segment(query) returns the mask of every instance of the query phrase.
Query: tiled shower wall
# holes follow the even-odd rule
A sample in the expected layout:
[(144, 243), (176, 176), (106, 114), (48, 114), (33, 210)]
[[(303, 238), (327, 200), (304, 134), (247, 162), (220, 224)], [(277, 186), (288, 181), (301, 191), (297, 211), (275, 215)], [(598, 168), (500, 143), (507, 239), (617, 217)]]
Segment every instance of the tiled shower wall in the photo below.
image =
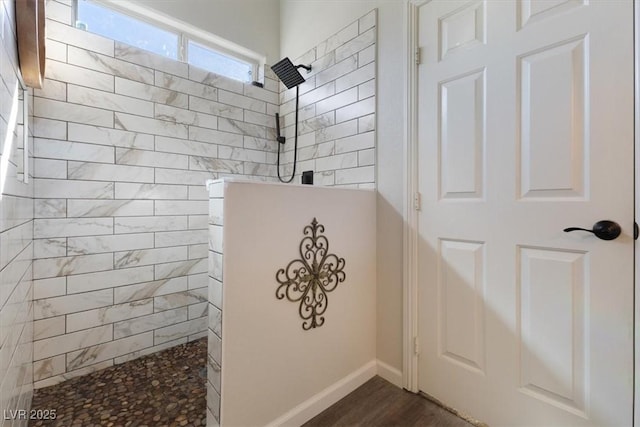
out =
[[(276, 161), (273, 114), (281, 109), (285, 116), (288, 156), (293, 148), (291, 92), (281, 92), (273, 74), (266, 70), (265, 89), (230, 80), (72, 27), (71, 2), (47, 0), (47, 76), (44, 89), (35, 91), (34, 107), (35, 205), (34, 236), (34, 386), (42, 387), (207, 335), (207, 226), (208, 196), (204, 183), (208, 179), (231, 176), (273, 181)], [(298, 172), (314, 168), (318, 185), (374, 186), (375, 10), (304, 55), (303, 61), (313, 62), (314, 69), (302, 89)]]
[[(375, 131), (376, 81), (376, 52), (377, 10), (373, 10), (295, 60), (294, 64), (312, 64), (312, 72), (299, 69), (306, 80), (300, 87), (298, 158), (295, 182), (300, 182), (299, 174), (306, 170), (313, 170), (315, 185), (373, 188), (375, 184)], [(293, 157), (295, 112), (295, 89), (286, 90), (285, 86), (281, 85), (280, 99), (281, 103), (280, 112), (284, 117), (286, 126), (285, 134), (287, 138), (286, 177), (290, 176)]]
[(20, 92), (18, 83), (16, 38), (15, 34), (14, 1), (3, 0), (0, 9), (1, 44), (0, 49), (0, 150), (1, 154), (0, 169), (0, 375), (0, 407), (3, 411), (0, 420), (2, 426), (22, 426), (28, 424), (24, 417), (17, 417), (17, 410), (29, 410), (33, 386), (32, 379), (32, 333), (33, 329), (32, 282), (33, 224), (33, 179), (28, 184), (24, 182), (22, 131), (22, 102), (18, 101)]
[(269, 179), (275, 165), (273, 115), (278, 109), (278, 84), (267, 77), (264, 89), (232, 81), (71, 27), (71, 8), (64, 2), (48, 1), (48, 60), (44, 90), (35, 91), (35, 156), (34, 287), (35, 311), (34, 376), (37, 388), (207, 335), (207, 229), (208, 197), (204, 180), (231, 175)]

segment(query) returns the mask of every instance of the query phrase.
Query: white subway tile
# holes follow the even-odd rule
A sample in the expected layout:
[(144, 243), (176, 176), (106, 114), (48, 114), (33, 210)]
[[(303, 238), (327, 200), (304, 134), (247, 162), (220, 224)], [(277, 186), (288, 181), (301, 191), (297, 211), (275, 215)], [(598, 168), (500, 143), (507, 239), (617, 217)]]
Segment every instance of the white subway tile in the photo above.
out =
[(262, 113), (266, 113), (266, 105), (264, 101), (259, 100), (223, 90), (218, 90), (218, 102), (229, 105)]
[[(375, 78), (375, 63), (371, 63), (362, 67), (336, 80), (336, 92), (347, 90), (363, 83), (371, 80)], [(370, 96), (375, 94), (375, 82), (371, 84), (373, 86), (371, 95)]]
[(328, 111), (337, 109), (353, 103), (358, 100), (358, 93), (357, 88), (353, 88), (342, 92), (318, 102), (316, 105), (316, 114), (320, 115)]
[[(38, 381), (49, 378), (53, 376), (58, 375), (65, 373), (66, 368), (65, 365), (65, 355), (59, 355), (53, 357), (40, 360), (33, 363), (33, 380), (37, 382)], [(56, 3), (54, 2), (48, 2), (51, 3)]]
[(225, 146), (219, 146), (219, 157), (222, 159), (228, 159), (242, 161), (249, 161), (258, 163), (262, 163), (266, 162), (266, 153), (263, 151), (250, 150), (242, 148), (238, 148)]
[(124, 112), (141, 116), (154, 117), (154, 104), (151, 102), (103, 91), (69, 84), (67, 90), (67, 98), (68, 102), (101, 108), (109, 110)]
[(72, 237), (67, 240), (68, 255), (79, 255), (100, 253), (121, 251), (125, 251), (154, 248), (154, 237), (153, 233), (137, 233), (135, 234), (125, 234), (83, 237)]
[(66, 238), (51, 238), (49, 239), (35, 239), (33, 242), (33, 254), (34, 258), (42, 258), (63, 257), (67, 255)]
[(358, 166), (371, 166), (375, 164), (375, 149), (369, 149), (367, 150), (363, 150), (358, 152)]
[(207, 213), (208, 211), (206, 208), (201, 211), (205, 213), (201, 215), (189, 215), (188, 220), (188, 228), (191, 230), (206, 230), (208, 227), (208, 217)]
[(113, 163), (115, 154), (114, 148), (100, 145), (89, 144), (48, 139), (34, 138), (34, 156), (40, 158), (83, 161), (107, 163)]
[(155, 143), (156, 151), (160, 151), (165, 152), (208, 157), (217, 157), (218, 152), (217, 145), (213, 143), (199, 142), (189, 140), (168, 138), (160, 136), (157, 136)]
[(149, 332), (147, 333), (133, 336), (112, 341), (97, 345), (77, 351), (71, 352), (67, 354), (67, 370), (71, 370), (89, 366), (95, 363), (104, 361), (149, 347), (153, 345), (153, 334)]
[(150, 85), (140, 83), (129, 80), (116, 77), (115, 80), (115, 92), (121, 94), (158, 103), (170, 105), (183, 108), (187, 108), (189, 103), (188, 99), (188, 95)]
[(119, 304), (110, 306), (66, 315), (66, 331), (69, 333), (84, 329), (91, 328), (146, 315), (153, 314), (153, 298), (141, 300), (131, 303)]
[(198, 126), (213, 129), (217, 129), (217, 118), (218, 117), (206, 114), (164, 105), (156, 104), (155, 109), (155, 118), (161, 120), (168, 121), (173, 123)]
[(67, 139), (67, 122), (55, 120), (46, 119), (42, 118), (33, 118), (33, 131), (34, 137), (46, 138), (55, 139)]
[(132, 115), (116, 112), (115, 115), (115, 128), (131, 131), (147, 133), (178, 138), (188, 138), (188, 128), (186, 125)]
[(340, 109), (336, 110), (336, 122), (338, 123), (353, 119), (359, 117), (367, 115), (375, 112), (375, 97), (371, 97)]
[(186, 276), (173, 278), (151, 281), (124, 286), (119, 286), (114, 289), (114, 299), (115, 303), (121, 303), (133, 301), (184, 291), (188, 290), (188, 281)]
[(207, 325), (207, 319), (202, 317), (195, 319), (189, 321), (157, 329), (154, 332), (154, 343), (159, 344), (177, 339), (183, 337), (188, 336), (196, 332), (200, 332), (205, 330)]
[(188, 187), (181, 185), (146, 184), (145, 184), (115, 183), (115, 197), (119, 199), (187, 199), (187, 195)]
[(114, 92), (114, 76), (98, 72), (56, 61), (48, 61), (45, 73), (47, 79), (84, 86), (109, 92)]
[(358, 119), (358, 131), (359, 133), (363, 133), (375, 130), (375, 114), (370, 114), (372, 115), (365, 116)]
[[(126, 269), (90, 272), (86, 274), (75, 275), (67, 277), (67, 291), (69, 294), (80, 293), (79, 295), (84, 295), (89, 291), (108, 292), (113, 293), (112, 288), (118, 289), (118, 287), (153, 280), (153, 266), (143, 266)], [(97, 291), (99, 290), (107, 290), (105, 291)], [(96, 308), (101, 306), (91, 307)]]
[(317, 47), (317, 56), (321, 57), (325, 55), (329, 52), (334, 50), (338, 47), (357, 36), (358, 34), (358, 23), (354, 22), (326, 40), (320, 43)]
[(67, 205), (68, 217), (106, 217), (129, 216), (142, 216), (153, 215), (153, 200), (68, 200)]
[(160, 167), (184, 169), (188, 169), (188, 157), (183, 155), (165, 153), (142, 150), (126, 149), (117, 147), (115, 155), (116, 163), (121, 164), (139, 166)]
[(377, 9), (374, 9), (361, 18), (359, 20), (359, 32), (362, 33), (369, 29), (370, 28), (376, 26)]
[(244, 84), (244, 95), (254, 99), (261, 100), (273, 104), (279, 104), (279, 98), (278, 93), (271, 91), (255, 86), (248, 84)]
[[(160, 232), (155, 232), (155, 246), (159, 248), (162, 247), (166, 247), (182, 245), (189, 245), (207, 243), (207, 233), (203, 230), (191, 230), (189, 231), (182, 231)], [(187, 259), (186, 255), (183, 259)]]
[(316, 160), (316, 170), (319, 171), (334, 170), (358, 167), (358, 156), (356, 151), (351, 153), (336, 155), (328, 157), (320, 158)]
[(60, 180), (42, 179), (34, 179), (34, 196), (37, 198), (82, 198), (105, 199), (112, 199), (114, 192), (114, 184), (103, 182)]
[(241, 94), (243, 91), (243, 83), (211, 72), (206, 71), (194, 66), (189, 66), (189, 79), (207, 85)]
[(51, 99), (61, 101), (66, 101), (67, 97), (67, 83), (47, 78), (45, 78), (41, 89), (34, 89), (34, 93), (35, 97)]
[(184, 246), (182, 247), (161, 247), (153, 249), (134, 250), (114, 253), (114, 264), (116, 269), (126, 268), (131, 267), (158, 264), (179, 261), (188, 259), (188, 248)]
[(157, 70), (163, 71), (177, 76), (186, 77), (188, 76), (188, 65), (185, 63), (161, 56), (120, 42), (115, 42), (115, 57), (119, 58), (119, 59)]
[(336, 140), (336, 153), (338, 154), (352, 151), (356, 151), (364, 149), (375, 148), (375, 132), (368, 132), (366, 133), (360, 134), (353, 136)]
[(325, 70), (321, 72), (316, 75), (316, 85), (321, 86), (336, 79), (357, 69), (357, 55), (346, 57), (346, 58)]
[(184, 230), (188, 229), (186, 216), (150, 216), (148, 217), (125, 217), (115, 218), (115, 230), (116, 234), (123, 233), (154, 232), (163, 231)]
[(154, 272), (156, 280), (167, 278), (177, 277), (192, 274), (199, 274), (207, 271), (207, 259), (202, 259), (200, 260), (194, 260), (174, 262), (154, 266), (155, 271)]
[[(153, 70), (143, 67), (108, 56), (103, 55), (73, 46), (68, 46), (68, 63), (74, 65), (105, 73), (111, 75), (150, 84), (154, 84), (154, 77)], [(49, 51), (50, 44), (46, 47)]]
[(164, 311), (120, 322), (114, 323), (114, 338), (117, 339), (153, 330), (159, 328), (187, 321), (188, 319), (188, 307), (182, 307), (172, 310)]
[(68, 167), (68, 175), (69, 179), (78, 179), (100, 181), (113, 181), (143, 182), (154, 183), (154, 169), (146, 167), (139, 167), (123, 165), (101, 164), (84, 162), (69, 162)]
[(155, 310), (158, 311), (168, 310), (193, 304), (195, 304), (207, 301), (208, 292), (207, 288), (201, 288), (199, 289), (186, 291), (165, 295), (155, 297), (154, 302)]
[(120, 147), (153, 150), (154, 146), (154, 137), (150, 135), (108, 128), (103, 128), (94, 126), (90, 126), (81, 124), (69, 123), (68, 128), (69, 136), (69, 140), (74, 141), (85, 142)]
[(376, 60), (376, 46), (375, 44), (363, 50), (358, 53), (358, 67), (362, 67)]
[(45, 218), (66, 217), (66, 199), (36, 199), (34, 202), (34, 218)]
[(159, 71), (155, 71), (155, 85), (172, 90), (180, 93), (187, 94), (206, 99), (216, 101), (217, 99), (217, 88), (192, 81)]
[(65, 315), (34, 321), (33, 325), (34, 329), (34, 334), (33, 339), (35, 341), (47, 338), (64, 334), (66, 329), (65, 322)]
[(213, 173), (219, 172), (233, 174), (243, 174), (243, 162), (239, 161), (206, 157), (190, 156), (190, 170), (194, 170), (207, 171)]
[(203, 99), (198, 97), (190, 96), (189, 99), (189, 110), (210, 114), (221, 117), (229, 118), (238, 120), (242, 120), (243, 116), (243, 110), (240, 108), (212, 101), (207, 99)]
[(376, 37), (376, 28), (372, 28), (368, 30), (363, 32), (361, 31), (360, 35), (352, 39), (346, 43), (341, 46), (337, 47), (335, 51), (336, 59), (336, 63), (346, 58), (359, 52), (375, 43)]
[(36, 97), (34, 100), (34, 116), (45, 118), (70, 121), (101, 126), (113, 127), (114, 122), (114, 113), (111, 111), (90, 107), (74, 104), (67, 103), (59, 101)]
[(76, 46), (100, 53), (110, 56), (114, 56), (114, 41), (88, 32), (76, 29), (70, 26), (53, 21), (47, 21), (47, 38), (71, 45)]
[(67, 178), (67, 162), (62, 160), (39, 159), (37, 157), (34, 161), (34, 175), (40, 178), (65, 179)]
[[(237, 133), (223, 132), (199, 127), (189, 126), (189, 139), (206, 143), (213, 144), (226, 145), (240, 147), (243, 145), (243, 137)], [(219, 126), (221, 121), (228, 120), (223, 118), (219, 118)], [(225, 127), (229, 127), (226, 124)]]
[[(189, 247), (188, 256), (190, 260), (195, 259), (199, 259), (208, 257), (208, 244), (198, 244), (196, 245), (190, 245)], [(201, 229), (201, 231), (206, 232), (206, 229)], [(194, 276), (189, 276), (192, 277)], [(206, 282), (205, 285), (206, 287)]]
[(54, 218), (52, 219), (35, 219), (33, 223), (34, 233), (34, 238), (68, 237), (73, 236), (98, 235), (109, 234), (113, 233), (113, 218)]
[(156, 182), (160, 184), (170, 184), (205, 185), (208, 179), (216, 178), (210, 172), (190, 171), (184, 171), (176, 169), (162, 169), (156, 168)]
[(56, 258), (38, 259), (34, 260), (33, 265), (33, 272), (35, 280), (36, 279), (65, 276), (90, 272), (108, 270), (113, 268), (113, 254), (97, 254), (99, 255), (72, 256)]
[(48, 37), (46, 44), (46, 51), (45, 55), (47, 59), (63, 62), (67, 62), (67, 53), (68, 45), (54, 40)]
[(56, 278), (42, 279), (38, 280), (34, 280), (33, 299), (35, 300), (54, 297), (64, 295), (66, 294), (66, 277), (58, 277)]
[(222, 308), (222, 283), (219, 281), (209, 276), (208, 278), (209, 282), (208, 289), (208, 296), (209, 302), (218, 308)]
[(154, 215), (183, 215), (206, 214), (208, 211), (208, 201), (167, 201), (159, 200), (155, 202)]
[(367, 82), (359, 85), (358, 88), (358, 99), (361, 100), (374, 96), (375, 94), (376, 89), (375, 84), (375, 80), (371, 80)]
[(38, 360), (72, 351), (108, 341), (112, 339), (112, 325), (106, 325), (100, 327), (63, 335), (34, 342), (34, 360)]
[(374, 182), (375, 178), (375, 168), (372, 166), (368, 166), (364, 167), (360, 167), (351, 169), (344, 169), (336, 171), (336, 184), (344, 184), (367, 183)]
[(95, 308), (109, 306), (113, 304), (113, 289), (106, 289), (100, 291), (83, 293), (75, 295), (68, 295), (52, 298), (43, 299), (34, 301), (34, 320), (37, 320)]

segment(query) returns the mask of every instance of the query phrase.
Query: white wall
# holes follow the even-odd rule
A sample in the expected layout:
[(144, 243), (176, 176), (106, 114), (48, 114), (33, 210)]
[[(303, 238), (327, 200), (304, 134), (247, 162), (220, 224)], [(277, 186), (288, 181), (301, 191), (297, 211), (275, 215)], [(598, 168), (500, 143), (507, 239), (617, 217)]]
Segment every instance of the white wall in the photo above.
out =
[(404, 36), (404, 0), (281, 0), (280, 9), (281, 35), (280, 56), (297, 57), (345, 26), (374, 8), (378, 8), (377, 109), (377, 164), (376, 177), (378, 190), (377, 211), (378, 220), (377, 235), (378, 248), (377, 252), (378, 274), (377, 358), (397, 369), (402, 367), (402, 195), (403, 184), (401, 172), (403, 168), (404, 70), (403, 40)]
[[(231, 181), (225, 182), (223, 211), (224, 223), (224, 245), (220, 239), (221, 233), (211, 233), (211, 248), (224, 246), (223, 268), (212, 258), (212, 271), (222, 271), (222, 426), (252, 426), (265, 425), (277, 419), (276, 425), (300, 425), (286, 416), (299, 404), (308, 404), (327, 388), (364, 370), (369, 374), (360, 376), (360, 384), (375, 374), (376, 340), (374, 327), (376, 299), (375, 240), (375, 192), (359, 190)], [(327, 238), (328, 253), (344, 259), (344, 280), (328, 293), (324, 322), (321, 326), (304, 331), (298, 303), (276, 298), (276, 272), (301, 256), (301, 251), (310, 244), (309, 236), (301, 248), (305, 230), (314, 218), (325, 227), (317, 232)], [(289, 268), (290, 276), (280, 275), (281, 280), (291, 278), (294, 270), (301, 267), (302, 261)], [(213, 358), (220, 350), (211, 340), (209, 348)], [(325, 264), (339, 268), (329, 255)], [(213, 209), (210, 223), (215, 223), (218, 215)], [(299, 292), (289, 289), (289, 295), (301, 296)], [(323, 259), (321, 252), (316, 261)]]
[(259, 53), (266, 55), (268, 65), (279, 61), (279, 43), (280, 39), (279, 10), (278, 0), (135, 0), (137, 3), (188, 23)]

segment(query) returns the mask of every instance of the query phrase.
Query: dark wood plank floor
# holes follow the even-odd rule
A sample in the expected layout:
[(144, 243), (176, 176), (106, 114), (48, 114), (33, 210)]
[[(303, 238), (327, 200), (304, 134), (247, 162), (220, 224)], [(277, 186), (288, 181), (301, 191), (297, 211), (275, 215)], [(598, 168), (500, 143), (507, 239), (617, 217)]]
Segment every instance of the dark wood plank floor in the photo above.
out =
[(404, 427), (417, 426), (458, 427), (473, 427), (469, 423), (436, 405), (425, 398), (398, 388), (385, 380), (376, 376), (335, 404), (305, 424), (304, 427), (350, 426), (384, 427), (391, 426)]

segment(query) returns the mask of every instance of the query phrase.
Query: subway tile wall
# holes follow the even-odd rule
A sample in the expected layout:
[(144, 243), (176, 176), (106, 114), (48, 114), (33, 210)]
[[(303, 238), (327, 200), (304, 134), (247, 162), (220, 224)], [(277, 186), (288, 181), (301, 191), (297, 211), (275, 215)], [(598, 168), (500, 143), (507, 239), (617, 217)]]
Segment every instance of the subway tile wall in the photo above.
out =
[[(283, 113), (288, 137), (283, 169), (291, 170), (293, 143), (292, 91), (281, 91), (275, 76), (266, 68), (264, 89), (235, 81), (73, 28), (70, 1), (47, 0), (47, 67), (45, 87), (34, 92), (34, 132), (35, 218), (33, 222), (34, 372), (35, 387), (43, 387), (192, 340), (207, 336), (208, 195), (205, 180), (230, 176), (273, 181), (276, 175), (275, 111)], [(316, 169), (316, 184), (374, 187), (375, 69), (375, 10), (310, 51), (299, 62), (313, 62), (314, 70), (302, 88), (298, 175), (303, 170)]]
[[(300, 182), (301, 171), (314, 170), (314, 181), (317, 185), (368, 188), (375, 188), (375, 137), (376, 51), (377, 11), (375, 9), (294, 60), (294, 64), (312, 65), (312, 72), (299, 69), (306, 81), (300, 86), (298, 140), (298, 161), (295, 182)], [(286, 148), (281, 174), (286, 178), (291, 177), (295, 129), (295, 89), (288, 89), (280, 84), (280, 114), (284, 116)]]
[[(0, 6), (0, 148), (1, 155), (0, 168), (0, 369), (0, 407), (3, 411), (0, 421), (0, 426), (27, 426), (27, 421), (24, 416), (18, 417), (18, 410), (29, 410), (33, 388), (32, 373), (33, 332), (32, 277), (33, 239), (33, 178), (29, 172), (30, 182), (24, 183), (23, 145), (23, 125), (22, 121), (23, 103), (19, 100), (22, 96), (18, 81), (18, 58), (15, 31), (15, 1), (3, 0)], [(30, 135), (33, 126), (29, 126)]]
[(276, 147), (271, 115), (280, 109), (275, 76), (266, 75), (267, 89), (243, 84), (72, 27), (70, 2), (49, 0), (47, 14), (48, 55), (45, 88), (35, 91), (34, 107), (35, 123), (35, 219), (33, 223), (34, 243), (34, 386), (42, 387), (195, 339), (207, 336), (208, 195), (204, 181), (229, 175), (271, 181)]

